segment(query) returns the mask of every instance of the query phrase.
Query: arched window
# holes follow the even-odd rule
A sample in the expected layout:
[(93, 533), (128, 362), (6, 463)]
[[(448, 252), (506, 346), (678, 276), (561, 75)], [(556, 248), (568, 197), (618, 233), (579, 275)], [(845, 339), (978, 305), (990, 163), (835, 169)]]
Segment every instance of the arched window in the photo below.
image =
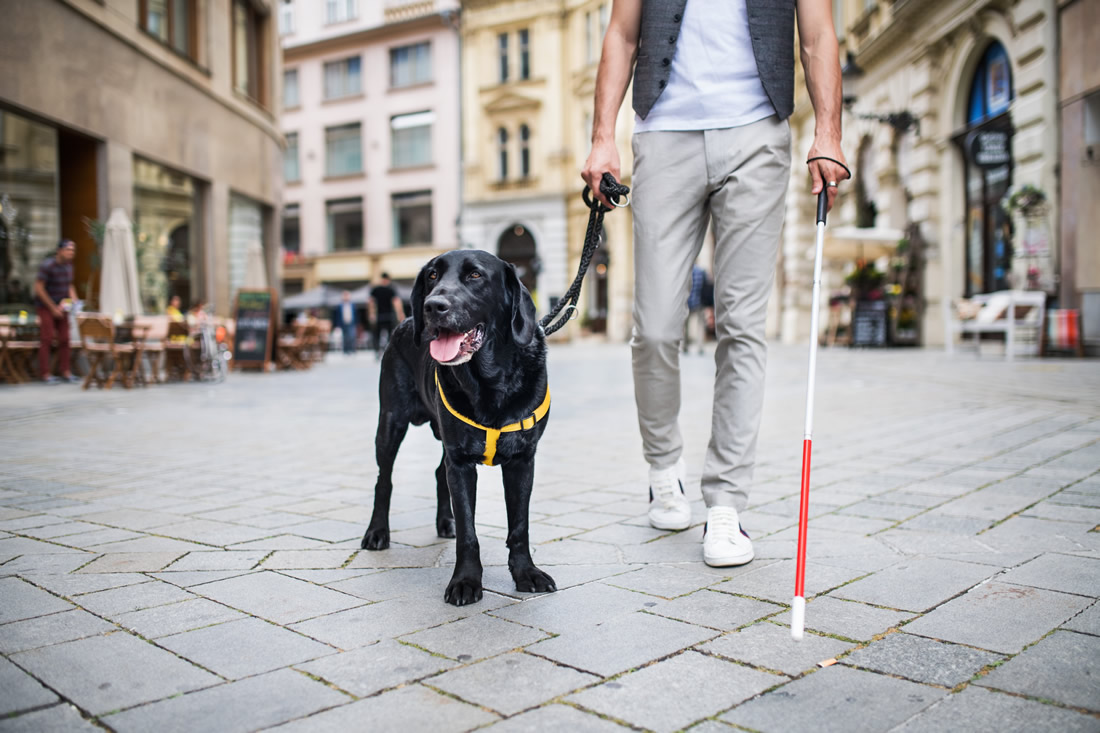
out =
[(508, 177), (508, 133), (506, 129), (502, 127), (498, 129), (497, 137), (498, 171), (498, 180), (505, 181)]
[(992, 42), (986, 50), (974, 74), (968, 99), (967, 121), (968, 125), (976, 125), (993, 118), (1007, 111), (1014, 95), (1009, 60), (1003, 45), (998, 42)]
[(520, 164), (520, 176), (527, 179), (530, 175), (530, 130), (527, 124), (522, 124), (519, 129), (520, 147), (519, 153), (520, 157), (519, 166)]

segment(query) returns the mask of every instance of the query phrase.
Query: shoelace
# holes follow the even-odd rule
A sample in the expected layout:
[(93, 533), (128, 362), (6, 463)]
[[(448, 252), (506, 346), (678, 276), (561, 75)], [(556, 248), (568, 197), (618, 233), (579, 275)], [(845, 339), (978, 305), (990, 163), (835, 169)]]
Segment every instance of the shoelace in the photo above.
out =
[(679, 490), (678, 479), (672, 478), (667, 481), (661, 482), (652, 487), (655, 497), (661, 504), (664, 509), (669, 510), (676, 508), (676, 495)]
[(708, 518), (708, 532), (714, 531), (724, 537), (731, 538), (740, 532), (740, 527), (739, 522), (732, 513), (722, 512), (713, 512), (712, 516)]

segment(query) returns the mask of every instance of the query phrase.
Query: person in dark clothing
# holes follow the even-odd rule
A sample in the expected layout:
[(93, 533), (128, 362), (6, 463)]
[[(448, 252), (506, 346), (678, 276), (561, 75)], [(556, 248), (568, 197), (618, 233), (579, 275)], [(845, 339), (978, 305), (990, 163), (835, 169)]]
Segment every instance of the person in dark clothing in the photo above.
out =
[[(64, 238), (59, 244), (55, 255), (46, 259), (39, 268), (34, 287), (36, 308), (40, 333), (39, 362), (39, 372), (42, 380), (49, 384), (59, 383), (62, 379), (72, 382), (81, 381), (70, 372), (70, 330), (68, 316), (69, 311), (78, 299), (73, 283), (73, 261), (75, 257), (75, 242)], [(56, 338), (58, 345), (58, 366), (62, 376), (58, 378), (50, 373), (50, 353), (52, 342)]]
[(369, 317), (373, 327), (373, 341), (376, 354), (380, 359), (382, 351), (381, 331), (385, 328), (387, 344), (392, 335), (393, 331), (400, 322), (405, 318), (402, 302), (396, 291), (392, 286), (388, 273), (382, 272), (379, 283), (372, 288), (368, 301)]

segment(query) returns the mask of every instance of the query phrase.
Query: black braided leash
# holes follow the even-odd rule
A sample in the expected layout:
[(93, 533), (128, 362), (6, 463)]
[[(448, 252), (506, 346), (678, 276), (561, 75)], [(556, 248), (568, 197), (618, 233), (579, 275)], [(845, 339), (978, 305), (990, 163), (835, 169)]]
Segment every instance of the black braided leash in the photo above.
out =
[[(611, 210), (590, 194), (590, 188), (586, 185), (581, 195), (584, 203), (591, 209), (578, 272), (572, 284), (551, 312), (541, 319), (540, 324), (547, 336), (562, 328), (570, 319), (569, 315), (554, 322), (565, 309), (576, 309), (582, 283), (592, 258), (599, 246), (604, 214)], [(605, 172), (602, 177), (600, 185), (600, 192), (614, 204), (618, 204), (620, 197), (628, 194), (631, 188), (620, 183), (609, 173)]]

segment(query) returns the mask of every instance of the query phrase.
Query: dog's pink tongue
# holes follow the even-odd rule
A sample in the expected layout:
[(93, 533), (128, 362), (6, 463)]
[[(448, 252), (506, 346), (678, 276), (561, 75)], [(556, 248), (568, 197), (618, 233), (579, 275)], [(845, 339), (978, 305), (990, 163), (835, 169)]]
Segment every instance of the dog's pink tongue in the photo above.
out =
[(441, 332), (439, 336), (430, 343), (430, 354), (437, 361), (443, 363), (450, 362), (458, 356), (461, 346), (462, 341), (465, 335), (460, 333)]

